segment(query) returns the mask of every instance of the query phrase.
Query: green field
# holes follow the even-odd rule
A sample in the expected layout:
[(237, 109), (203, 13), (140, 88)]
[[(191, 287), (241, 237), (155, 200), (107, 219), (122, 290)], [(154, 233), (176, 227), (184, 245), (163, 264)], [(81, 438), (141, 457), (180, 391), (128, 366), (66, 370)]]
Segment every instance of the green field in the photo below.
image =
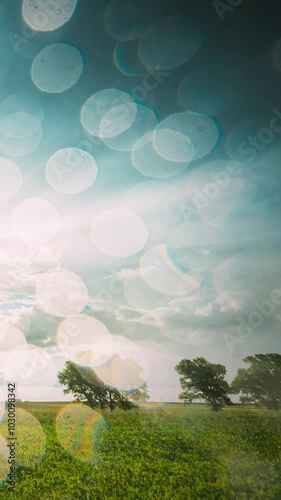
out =
[[(281, 412), (235, 406), (216, 413), (212, 412), (204, 405), (171, 404), (159, 409), (143, 409), (126, 412), (116, 410), (112, 413), (105, 411), (102, 416), (81, 405), (64, 406), (60, 403), (25, 403), (18, 406), (16, 432), (18, 439), (16, 454), (17, 461), (16, 492), (10, 494), (8, 484), (4, 482), (0, 488), (0, 499), (63, 500), (164, 499), (168, 500), (209, 499), (281, 499)], [(5, 418), (0, 425), (0, 431), (3, 437), (7, 437), (7, 422)], [(4, 478), (6, 463), (2, 457), (0, 471)]]

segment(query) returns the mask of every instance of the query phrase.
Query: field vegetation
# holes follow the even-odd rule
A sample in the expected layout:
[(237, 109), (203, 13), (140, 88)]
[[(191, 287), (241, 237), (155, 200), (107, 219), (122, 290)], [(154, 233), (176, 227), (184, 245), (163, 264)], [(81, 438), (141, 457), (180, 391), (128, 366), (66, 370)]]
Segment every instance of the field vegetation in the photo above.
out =
[[(8, 484), (3, 480), (0, 492), (2, 500), (10, 498), (40, 500), (112, 500), (123, 499), (134, 500), (243, 499), (260, 500), (281, 498), (281, 411), (256, 409), (252, 406), (233, 405), (220, 412), (213, 412), (205, 405), (170, 404), (160, 408), (153, 409), (145, 402), (141, 408), (125, 412), (121, 409), (96, 411), (83, 404), (41, 403), (19, 403), (17, 413), (20, 433), (18, 437), (17, 458), (16, 493), (10, 493)], [(0, 425), (1, 436), (7, 436), (7, 423), (5, 419)], [(2, 465), (1, 474), (6, 474)]]

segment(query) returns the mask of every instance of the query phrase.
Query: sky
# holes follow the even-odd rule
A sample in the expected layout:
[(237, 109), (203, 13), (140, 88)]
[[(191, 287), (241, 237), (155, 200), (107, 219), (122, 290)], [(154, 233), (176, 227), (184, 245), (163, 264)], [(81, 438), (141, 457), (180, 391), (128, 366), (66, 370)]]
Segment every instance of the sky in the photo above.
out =
[(0, 341), (2, 400), (6, 399), (6, 382), (16, 382), (18, 398), (30, 401), (68, 401), (56, 377), (68, 359), (94, 369), (105, 382), (129, 393), (147, 382), (151, 401), (177, 401), (181, 389), (175, 367), (182, 358), (193, 359), (199, 356), (226, 366), (229, 383), (247, 355), (280, 351), (281, 309), (280, 223), (281, 155), (281, 38), (275, 2), (253, 8), (245, 2), (201, 2), (118, 0), (22, 0), (2, 0), (0, 7)]

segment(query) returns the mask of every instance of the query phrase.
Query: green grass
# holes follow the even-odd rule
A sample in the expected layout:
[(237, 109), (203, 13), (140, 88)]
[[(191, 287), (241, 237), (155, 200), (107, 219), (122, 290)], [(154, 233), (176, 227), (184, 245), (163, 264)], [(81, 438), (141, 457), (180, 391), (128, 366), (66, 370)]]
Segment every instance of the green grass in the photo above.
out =
[[(117, 411), (103, 413), (103, 418), (98, 418), (86, 408), (66, 409), (56, 418), (65, 405), (59, 403), (26, 403), (19, 405), (37, 419), (41, 427), (31, 418), (18, 417), (17, 432), (21, 436), (17, 454), (25, 467), (18, 467), (16, 493), (9, 493), (7, 484), (0, 485), (0, 498), (5, 500), (10, 498), (40, 500), (90, 500), (141, 499), (146, 500), (231, 499), (281, 499), (281, 413), (237, 406), (225, 409), (218, 413), (213, 413), (204, 405), (194, 405), (190, 407), (180, 404), (172, 404), (157, 410), (145, 409), (127, 412)], [(7, 436), (7, 424), (5, 420), (0, 425), (2, 436)]]

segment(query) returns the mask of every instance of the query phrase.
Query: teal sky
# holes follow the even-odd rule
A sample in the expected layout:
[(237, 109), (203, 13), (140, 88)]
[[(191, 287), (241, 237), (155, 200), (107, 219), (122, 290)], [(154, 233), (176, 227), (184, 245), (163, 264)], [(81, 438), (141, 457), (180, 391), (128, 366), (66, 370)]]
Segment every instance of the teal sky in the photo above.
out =
[(57, 0), (53, 2), (2, 0), (0, 10), (0, 350), (2, 378), (18, 383), (18, 396), (27, 400), (62, 400), (64, 396), (55, 376), (68, 358), (95, 369), (111, 386), (132, 391), (146, 381), (153, 401), (176, 401), (181, 388), (174, 367), (181, 359), (200, 357), (226, 365), (228, 381), (233, 379), (245, 356), (256, 353), (280, 352), (281, 306), (280, 226), (281, 152), (281, 37), (274, 12), (258, 7), (254, 14), (245, 2), (219, 16), (211, 2), (169, 2), (109, 1)]

